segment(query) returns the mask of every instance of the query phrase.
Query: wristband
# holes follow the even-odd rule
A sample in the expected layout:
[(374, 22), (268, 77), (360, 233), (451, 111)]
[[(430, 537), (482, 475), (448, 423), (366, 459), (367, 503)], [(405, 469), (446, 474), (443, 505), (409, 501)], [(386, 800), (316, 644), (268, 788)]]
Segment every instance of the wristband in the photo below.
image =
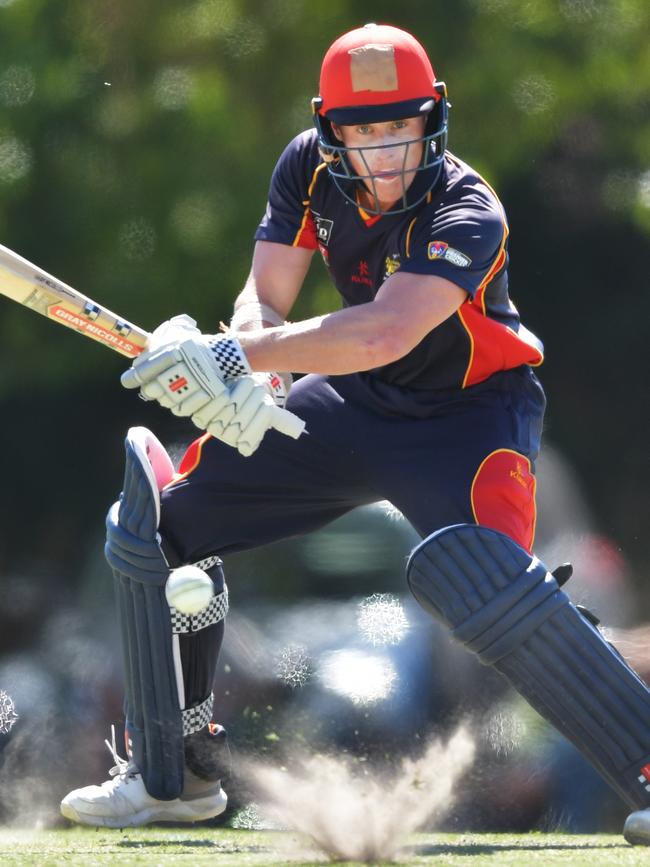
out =
[(267, 322), (274, 326), (280, 326), (285, 324), (285, 321), (278, 312), (268, 305), (253, 301), (242, 304), (237, 307), (230, 322), (230, 328), (235, 331), (239, 329), (244, 325), (253, 322)]

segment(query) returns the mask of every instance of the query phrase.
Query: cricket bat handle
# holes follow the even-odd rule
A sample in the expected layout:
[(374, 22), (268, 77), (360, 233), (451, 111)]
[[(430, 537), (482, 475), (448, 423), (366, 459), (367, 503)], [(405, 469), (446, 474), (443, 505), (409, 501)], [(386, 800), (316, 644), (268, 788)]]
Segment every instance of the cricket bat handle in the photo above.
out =
[[(119, 316), (6, 247), (0, 244), (0, 293), (13, 300), (89, 338), (102, 343), (109, 348), (131, 359), (138, 357), (147, 348), (150, 333)], [(279, 407), (275, 407), (272, 427), (280, 432), (295, 439), (304, 431), (305, 423), (292, 413)]]

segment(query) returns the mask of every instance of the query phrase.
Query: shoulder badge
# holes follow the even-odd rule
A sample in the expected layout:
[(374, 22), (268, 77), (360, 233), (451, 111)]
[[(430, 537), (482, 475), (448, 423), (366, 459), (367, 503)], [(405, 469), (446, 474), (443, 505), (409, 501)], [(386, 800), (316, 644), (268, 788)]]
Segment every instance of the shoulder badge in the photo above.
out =
[(469, 266), (472, 261), (470, 257), (460, 251), (450, 247), (446, 242), (435, 240), (428, 243), (427, 255), (430, 260), (443, 259), (458, 267), (465, 268)]

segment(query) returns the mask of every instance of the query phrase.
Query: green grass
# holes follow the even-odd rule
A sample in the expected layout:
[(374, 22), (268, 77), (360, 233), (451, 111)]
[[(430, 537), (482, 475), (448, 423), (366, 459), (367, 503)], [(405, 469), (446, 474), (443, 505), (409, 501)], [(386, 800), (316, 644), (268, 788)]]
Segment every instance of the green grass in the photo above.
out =
[[(89, 865), (194, 865), (216, 867), (273, 867), (324, 864), (327, 860), (304, 840), (291, 833), (204, 828), (172, 829), (156, 827), (114, 831), (77, 828), (61, 830), (0, 830), (0, 864), (4, 865)], [(414, 834), (403, 853), (400, 863), (419, 865), (519, 866), (573, 865), (583, 867), (650, 864), (650, 849), (629, 847), (618, 835), (514, 834), (441, 834)]]

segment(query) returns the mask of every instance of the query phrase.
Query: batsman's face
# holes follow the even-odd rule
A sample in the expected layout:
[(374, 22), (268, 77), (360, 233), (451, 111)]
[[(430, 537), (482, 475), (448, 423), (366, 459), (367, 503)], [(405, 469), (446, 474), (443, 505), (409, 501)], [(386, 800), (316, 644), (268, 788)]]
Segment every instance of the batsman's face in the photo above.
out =
[(362, 125), (331, 125), (335, 134), (349, 150), (347, 155), (354, 172), (362, 178), (371, 204), (379, 203), (382, 210), (387, 210), (404, 195), (413, 181), (417, 169), (421, 162), (423, 150), (422, 138), (424, 134), (426, 119), (424, 115), (410, 118)]

